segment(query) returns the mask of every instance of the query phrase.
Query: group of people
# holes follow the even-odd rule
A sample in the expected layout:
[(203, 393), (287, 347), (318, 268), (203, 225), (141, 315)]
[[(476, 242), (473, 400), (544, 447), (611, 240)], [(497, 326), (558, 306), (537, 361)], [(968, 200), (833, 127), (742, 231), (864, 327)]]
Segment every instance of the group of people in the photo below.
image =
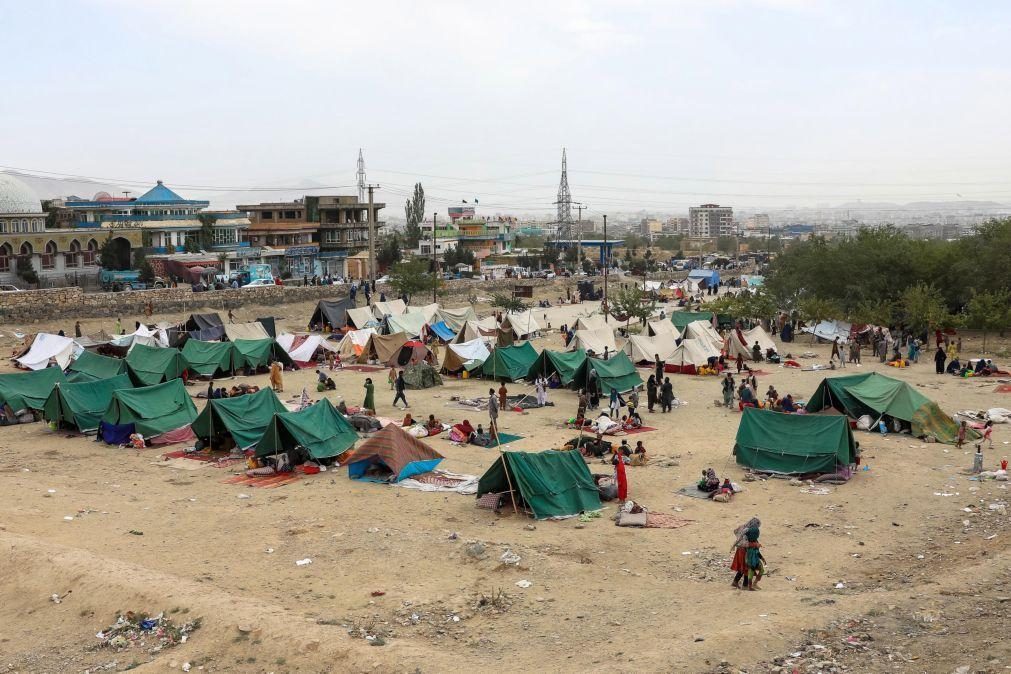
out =
[(234, 385), (229, 388), (219, 387), (215, 388), (212, 380), (208, 386), (206, 397), (209, 399), (233, 398), (258, 392), (260, 388), (259, 386), (242, 383)]

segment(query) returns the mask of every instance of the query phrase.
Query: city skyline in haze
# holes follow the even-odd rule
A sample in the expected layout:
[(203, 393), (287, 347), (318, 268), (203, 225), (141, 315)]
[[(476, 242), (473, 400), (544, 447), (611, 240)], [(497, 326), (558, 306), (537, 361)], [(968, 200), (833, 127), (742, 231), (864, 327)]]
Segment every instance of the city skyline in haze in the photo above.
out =
[(423, 182), (433, 210), (476, 197), (488, 211), (551, 216), (563, 147), (567, 147), (571, 195), (597, 212), (680, 211), (700, 202), (726, 203), (740, 209), (834, 206), (855, 202), (1011, 201), (1005, 177), (1011, 167), (1011, 140), (1001, 131), (1011, 98), (1011, 72), (1001, 39), (1011, 24), (1011, 7), (1000, 3), (893, 2), (888, 4), (760, 0), (511, 3), (493, 7), (460, 2), (346, 4), (305, 0), (290, 2), (77, 0), (72, 2), (4, 3), (3, 41), (9, 65), (0, 76), (11, 99), (0, 111), (0, 167), (93, 177), (121, 187), (162, 179), (188, 194), (211, 195), (253, 187), (353, 188), (358, 147), (364, 148), (369, 182), (381, 184), (383, 198), (395, 212), (415, 181)]

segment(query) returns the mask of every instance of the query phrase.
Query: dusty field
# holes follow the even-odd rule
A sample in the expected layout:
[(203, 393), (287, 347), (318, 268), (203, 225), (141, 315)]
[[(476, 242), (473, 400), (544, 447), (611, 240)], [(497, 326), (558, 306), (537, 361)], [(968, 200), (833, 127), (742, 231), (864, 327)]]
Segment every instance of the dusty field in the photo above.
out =
[[(1011, 571), (1007, 513), (988, 509), (988, 504), (1008, 501), (1006, 484), (969, 481), (970, 451), (893, 436), (859, 433), (867, 471), (827, 495), (807, 494), (781, 480), (746, 483), (747, 491), (725, 505), (678, 496), (673, 490), (690, 484), (709, 466), (739, 482), (744, 474), (729, 456), (740, 415), (712, 407), (720, 392), (717, 379), (676, 376), (675, 392), (687, 404), (670, 414), (644, 415), (658, 431), (639, 435), (655, 458), (652, 466), (629, 469), (630, 496), (655, 511), (679, 514), (693, 523), (675, 531), (618, 529), (609, 519), (615, 506), (581, 528), (576, 521), (542, 522), (475, 509), (473, 497), (425, 493), (349, 481), (343, 472), (320, 474), (274, 490), (222, 484), (237, 469), (192, 465), (190, 470), (156, 465), (165, 448), (129, 451), (49, 432), (41, 423), (0, 430), (0, 544), (0, 671), (47, 672), (180, 668), (190, 662), (193, 671), (303, 672), (492, 670), (722, 672), (801, 671), (903, 672), (1004, 671), (1011, 663), (1007, 638)], [(118, 653), (94, 649), (96, 632), (111, 623), (118, 610), (175, 611), (178, 617), (202, 616), (203, 626), (184, 644), (152, 657), (139, 648)], [(949, 411), (1010, 405), (1011, 395), (994, 393), (996, 382), (937, 377), (928, 358), (905, 372), (870, 363), (862, 367), (905, 378)], [(501, 415), (501, 430), (525, 436), (508, 449), (535, 451), (559, 445), (571, 435), (560, 423), (576, 411), (573, 392), (551, 392), (556, 407)], [(770, 573), (761, 592), (735, 591), (727, 565), (734, 526), (758, 514)], [(476, 396), (487, 391), (488, 382), (447, 379), (444, 387), (408, 394), (413, 413), (456, 422), (466, 413), (444, 406), (451, 395)], [(440, 438), (431, 440), (449, 470), (480, 475), (498, 456), (493, 449), (459, 448)], [(758, 386), (807, 397), (825, 374), (768, 367)], [(342, 372), (334, 398), (360, 404), (365, 373)], [(992, 469), (1009, 451), (1010, 429), (999, 425), (985, 463)], [(376, 390), (379, 415), (399, 417), (381, 372)], [(286, 391), (295, 396), (314, 377), (312, 370), (285, 376)], [(309, 307), (289, 306), (280, 324), (299, 329)], [(385, 635), (381, 647), (347, 634), (351, 626)], [(803, 338), (783, 351), (829, 353)], [(537, 348), (560, 348), (560, 338), (555, 334), (534, 341)], [(507, 547), (522, 557), (518, 567), (499, 563)], [(267, 313), (251, 306), (237, 314), (240, 321)], [(475, 540), (486, 546), (483, 559), (466, 552)], [(553, 327), (567, 321), (562, 310), (548, 310)], [(0, 326), (4, 348), (12, 347), (11, 326)], [(113, 324), (85, 320), (86, 332)], [(510, 393), (533, 389), (513, 383)], [(49, 596), (68, 593), (58, 605)]]

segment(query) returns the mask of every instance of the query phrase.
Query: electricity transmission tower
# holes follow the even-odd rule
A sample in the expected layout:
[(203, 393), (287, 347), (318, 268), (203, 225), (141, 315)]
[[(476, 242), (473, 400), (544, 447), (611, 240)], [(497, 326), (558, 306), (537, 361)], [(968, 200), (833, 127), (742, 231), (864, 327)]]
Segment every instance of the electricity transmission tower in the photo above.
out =
[(360, 148), (357, 163), (357, 171), (356, 173), (357, 179), (358, 199), (359, 203), (364, 203), (366, 196), (366, 177), (365, 166), (362, 151)]
[(556, 201), (557, 212), (556, 219), (557, 232), (556, 239), (561, 240), (566, 240), (571, 239), (572, 221), (572, 216), (571, 212), (572, 200), (567, 178), (567, 162), (566, 151), (563, 147), (561, 176)]

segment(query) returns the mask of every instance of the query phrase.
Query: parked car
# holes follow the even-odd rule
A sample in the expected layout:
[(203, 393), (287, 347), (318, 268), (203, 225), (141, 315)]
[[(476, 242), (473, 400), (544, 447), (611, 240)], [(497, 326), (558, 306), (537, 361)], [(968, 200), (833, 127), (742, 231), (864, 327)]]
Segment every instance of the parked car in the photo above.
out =
[(265, 279), (261, 278), (252, 281), (241, 287), (246, 288), (263, 287), (276, 285), (272, 279)]
[(0, 293), (20, 292), (23, 290), (12, 285), (0, 284)]

